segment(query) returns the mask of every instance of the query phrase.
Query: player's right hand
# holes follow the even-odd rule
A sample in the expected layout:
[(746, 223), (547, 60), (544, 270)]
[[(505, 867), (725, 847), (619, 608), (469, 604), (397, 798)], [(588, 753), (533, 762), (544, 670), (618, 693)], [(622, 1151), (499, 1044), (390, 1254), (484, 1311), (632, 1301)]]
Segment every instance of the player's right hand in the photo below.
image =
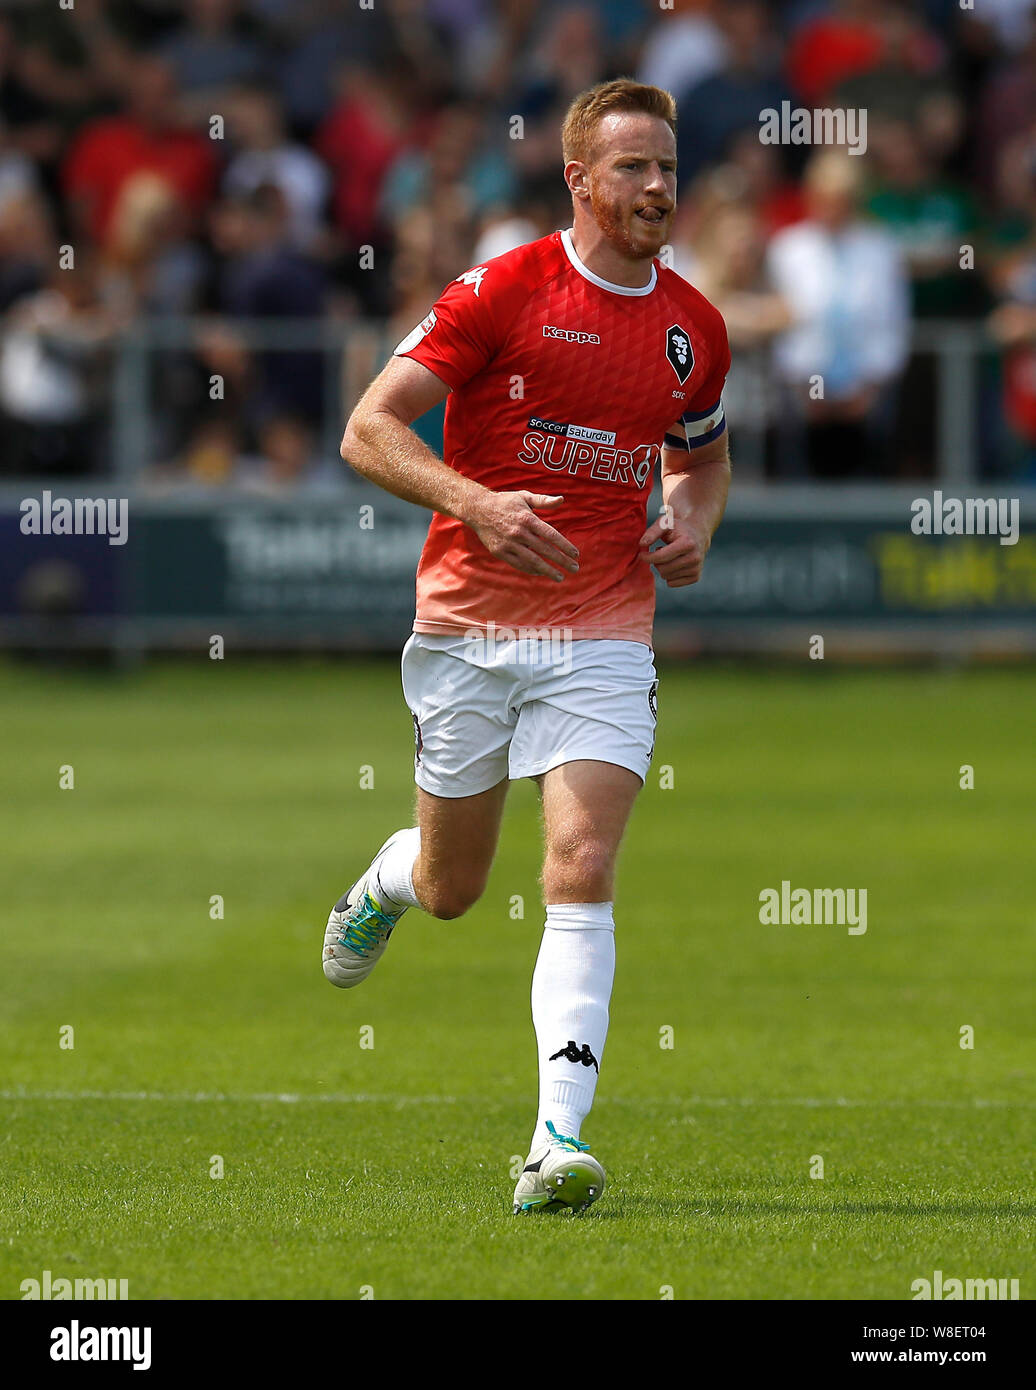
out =
[(525, 491), (495, 493), (487, 491), (480, 495), (465, 520), (491, 555), (522, 572), (562, 581), (565, 576), (563, 572), (578, 572), (578, 549), (555, 529), (536, 515), (537, 511), (554, 509), (563, 502), (564, 498)]

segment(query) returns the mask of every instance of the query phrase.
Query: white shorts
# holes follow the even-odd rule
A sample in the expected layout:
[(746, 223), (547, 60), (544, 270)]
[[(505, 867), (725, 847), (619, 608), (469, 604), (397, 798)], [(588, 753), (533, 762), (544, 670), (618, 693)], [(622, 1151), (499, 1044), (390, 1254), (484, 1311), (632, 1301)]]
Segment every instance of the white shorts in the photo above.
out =
[(600, 760), (628, 768), (644, 781), (652, 758), (657, 714), (657, 679), (650, 647), (635, 641), (585, 639), (553, 644), (547, 639), (504, 640), (413, 633), (402, 654), (403, 691), (415, 723), (415, 779), (419, 787), (438, 797), (457, 798), (482, 793), (503, 780), (536, 776), (572, 760)]

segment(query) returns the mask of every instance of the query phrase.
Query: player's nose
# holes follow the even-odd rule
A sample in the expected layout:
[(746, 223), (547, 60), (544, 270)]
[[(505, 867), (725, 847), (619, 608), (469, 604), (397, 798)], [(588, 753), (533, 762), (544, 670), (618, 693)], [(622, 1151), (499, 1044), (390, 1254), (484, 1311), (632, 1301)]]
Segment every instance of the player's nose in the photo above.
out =
[(657, 162), (648, 168), (645, 185), (645, 192), (651, 192), (665, 196), (666, 188), (665, 173)]

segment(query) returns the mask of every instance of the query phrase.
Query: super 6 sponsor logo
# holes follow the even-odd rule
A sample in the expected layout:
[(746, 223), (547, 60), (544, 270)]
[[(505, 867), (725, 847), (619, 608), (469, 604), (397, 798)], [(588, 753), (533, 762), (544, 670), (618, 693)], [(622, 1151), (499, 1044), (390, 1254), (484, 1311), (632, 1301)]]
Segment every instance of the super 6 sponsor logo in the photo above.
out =
[(594, 444), (583, 440), (546, 433), (537, 429), (530, 429), (523, 437), (523, 447), (516, 455), (520, 461), (531, 466), (539, 465), (551, 471), (587, 476), (596, 481), (612, 482), (642, 488), (649, 483), (661, 458), (660, 445), (641, 445), (632, 450), (619, 449), (611, 445)]
[(561, 339), (568, 342), (583, 344), (600, 344), (601, 340), (597, 334), (580, 331), (568, 330), (549, 325), (543, 325), (543, 337)]

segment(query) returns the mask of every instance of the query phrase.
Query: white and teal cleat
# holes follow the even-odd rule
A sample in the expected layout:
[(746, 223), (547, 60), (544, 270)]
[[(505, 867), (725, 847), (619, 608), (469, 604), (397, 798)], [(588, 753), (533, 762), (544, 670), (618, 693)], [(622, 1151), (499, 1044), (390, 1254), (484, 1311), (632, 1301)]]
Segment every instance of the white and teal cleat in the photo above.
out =
[(566, 1210), (576, 1213), (585, 1211), (604, 1192), (605, 1172), (602, 1165), (589, 1152), (589, 1146), (572, 1137), (558, 1134), (550, 1121), (545, 1124), (550, 1136), (531, 1152), (515, 1189), (513, 1211), (515, 1215)]
[(407, 909), (386, 910), (376, 895), (376, 874), (379, 861), (400, 832), (396, 832), (381, 848), (369, 868), (331, 910), (325, 931), (322, 961), (324, 975), (330, 983), (345, 990), (364, 982), (384, 952), (395, 925)]

